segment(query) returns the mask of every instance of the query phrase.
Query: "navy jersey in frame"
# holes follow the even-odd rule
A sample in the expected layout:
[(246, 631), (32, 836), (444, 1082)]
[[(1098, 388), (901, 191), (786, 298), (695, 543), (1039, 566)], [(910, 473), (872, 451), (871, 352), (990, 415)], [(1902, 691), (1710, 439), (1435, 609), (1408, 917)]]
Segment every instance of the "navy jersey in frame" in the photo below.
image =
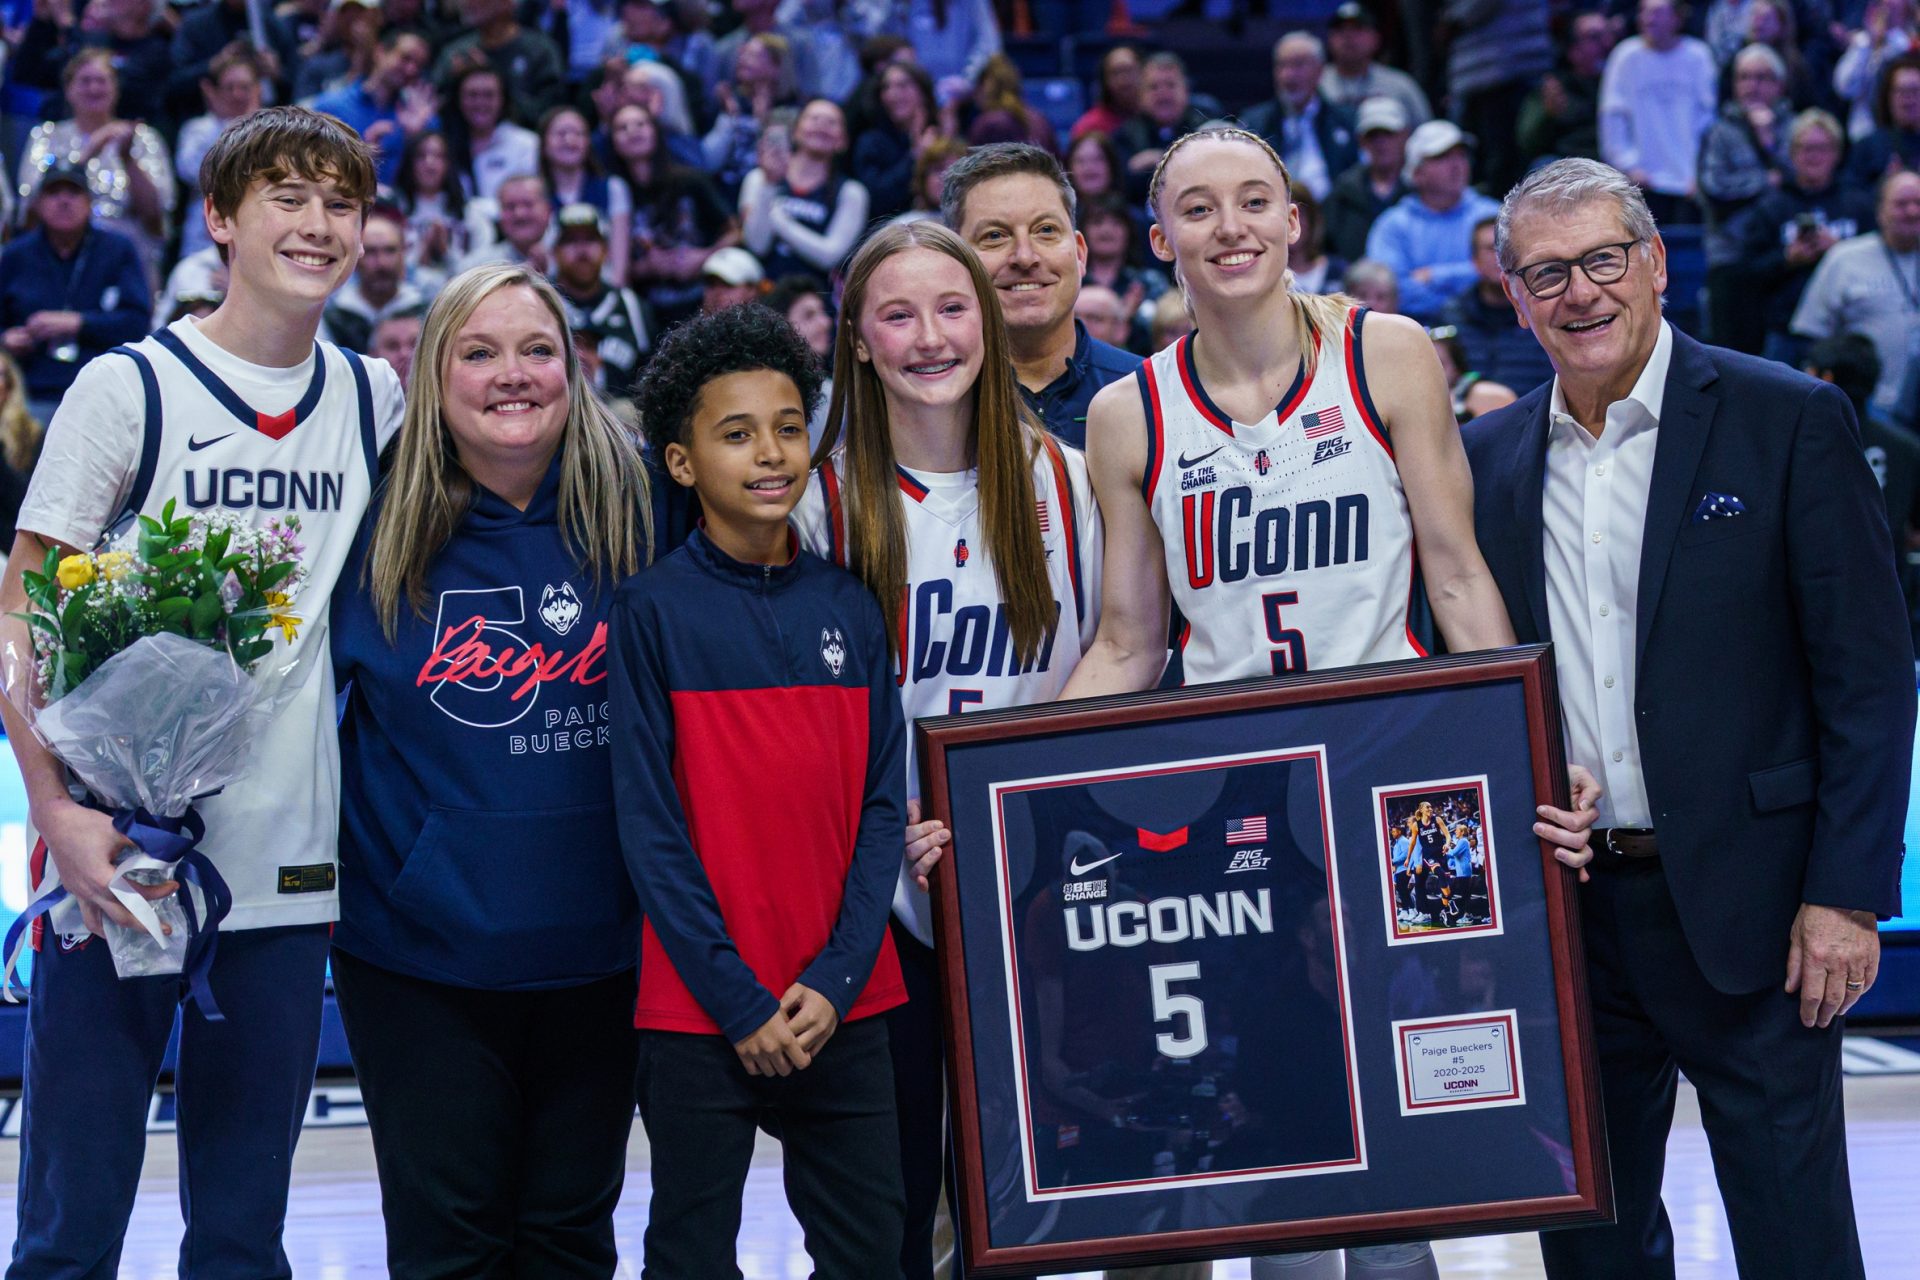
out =
[(1367, 1160), (1359, 1107), (1323, 749), (1311, 747), (1019, 781), (995, 786), (993, 805), (1007, 951), (1010, 1023), (1019, 1060), (1025, 1190), (1029, 1201), (1160, 1188), (1173, 1183), (1242, 1181), (1364, 1168)]

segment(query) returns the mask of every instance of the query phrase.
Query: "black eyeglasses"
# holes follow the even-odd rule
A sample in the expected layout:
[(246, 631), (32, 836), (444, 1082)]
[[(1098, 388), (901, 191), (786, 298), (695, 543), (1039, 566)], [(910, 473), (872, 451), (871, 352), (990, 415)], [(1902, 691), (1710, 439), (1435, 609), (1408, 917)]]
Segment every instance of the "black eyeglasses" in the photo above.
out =
[(1572, 278), (1573, 268), (1577, 265), (1595, 285), (1606, 285), (1619, 281), (1626, 273), (1630, 265), (1630, 249), (1643, 242), (1639, 239), (1597, 247), (1577, 259), (1555, 259), (1538, 262), (1509, 273), (1518, 277), (1533, 297), (1540, 299), (1550, 299), (1564, 292)]

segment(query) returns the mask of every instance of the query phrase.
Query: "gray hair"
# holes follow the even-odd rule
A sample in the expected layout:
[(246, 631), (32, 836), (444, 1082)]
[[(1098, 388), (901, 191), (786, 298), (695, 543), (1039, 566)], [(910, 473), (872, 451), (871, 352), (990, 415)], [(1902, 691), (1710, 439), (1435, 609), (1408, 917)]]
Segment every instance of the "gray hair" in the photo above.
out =
[(1837, 143), (1844, 144), (1847, 134), (1836, 116), (1819, 108), (1808, 108), (1794, 116), (1788, 132), (1789, 147), (1798, 145), (1807, 134), (1818, 130), (1827, 132)]
[(1784, 85), (1788, 73), (1785, 61), (1777, 51), (1764, 43), (1752, 42), (1742, 47), (1734, 57), (1731, 65), (1736, 72), (1743, 62), (1763, 62)]
[(1518, 265), (1512, 244), (1513, 223), (1522, 211), (1538, 209), (1551, 213), (1565, 213), (1596, 200), (1613, 199), (1628, 235), (1636, 241), (1651, 242), (1657, 228), (1640, 188), (1622, 172), (1600, 161), (1569, 157), (1534, 170), (1509, 191), (1501, 205), (1496, 226), (1496, 255), (1503, 270), (1511, 272)]
[(942, 221), (953, 231), (961, 233), (967, 199), (976, 187), (993, 179), (1024, 174), (1046, 179), (1054, 185), (1063, 202), (1069, 224), (1077, 225), (1077, 196), (1069, 178), (1051, 152), (1028, 143), (1008, 142), (991, 144), (972, 149), (949, 167), (944, 177), (940, 201)]
[(1296, 30), (1285, 33), (1277, 40), (1272, 50), (1272, 57), (1277, 60), (1283, 48), (1290, 44), (1302, 45), (1311, 49), (1318, 60), (1324, 64), (1327, 59), (1324, 43), (1319, 37), (1305, 30)]
[(1349, 264), (1341, 282), (1342, 290), (1350, 293), (1370, 285), (1390, 285), (1398, 292), (1398, 278), (1392, 268), (1383, 262), (1374, 259), (1360, 258)]

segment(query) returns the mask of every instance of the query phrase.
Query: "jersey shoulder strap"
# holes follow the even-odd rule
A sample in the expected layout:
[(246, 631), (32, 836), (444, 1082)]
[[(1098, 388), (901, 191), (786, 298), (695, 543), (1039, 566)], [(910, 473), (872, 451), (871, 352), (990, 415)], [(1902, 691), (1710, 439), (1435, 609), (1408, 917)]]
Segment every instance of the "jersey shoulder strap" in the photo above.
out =
[(1063, 509), (1061, 516), (1070, 579), (1073, 589), (1077, 620), (1085, 622), (1085, 603), (1082, 583), (1078, 505), (1060, 443), (1052, 434), (1042, 431), (1041, 438), (1051, 466), (1056, 498)]
[(848, 545), (844, 506), (839, 478), (833, 461), (830, 457), (821, 463), (819, 471), (826, 517), (829, 557), (835, 564), (843, 568), (848, 567)]
[(348, 363), (355, 381), (359, 423), (359, 433), (370, 482), (377, 486), (379, 479), (379, 466), (376, 423), (369, 375), (361, 358), (357, 353), (346, 347), (334, 347)]
[(1158, 481), (1164, 454), (1165, 428), (1155, 367), (1156, 357), (1150, 357), (1139, 366), (1134, 375), (1142, 401), (1147, 447), (1145, 463), (1141, 478), (1141, 489), (1144, 500), (1151, 506)]
[(112, 348), (107, 354), (128, 356), (135, 365), (142, 384), (144, 401), (144, 420), (141, 453), (132, 487), (125, 502), (108, 527), (110, 532), (120, 527), (143, 508), (148, 498), (157, 469), (160, 450), (163, 415), (158, 379), (152, 363), (144, 353), (129, 344)]

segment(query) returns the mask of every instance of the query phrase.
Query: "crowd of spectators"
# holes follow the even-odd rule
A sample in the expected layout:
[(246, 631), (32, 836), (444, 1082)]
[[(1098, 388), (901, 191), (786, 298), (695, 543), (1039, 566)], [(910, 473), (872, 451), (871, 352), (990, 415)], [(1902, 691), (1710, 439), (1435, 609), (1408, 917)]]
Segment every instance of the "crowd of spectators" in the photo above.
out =
[[(1021, 140), (1060, 154), (1073, 184), (1087, 259), (1076, 314), (1099, 339), (1145, 354), (1189, 327), (1174, 280), (1151, 251), (1143, 194), (1163, 148), (1186, 131), (1228, 118), (1267, 138), (1289, 165), (1304, 230), (1290, 260), (1298, 289), (1345, 292), (1429, 324), (1464, 415), (1552, 376), (1537, 344), (1517, 326), (1491, 246), (1497, 197), (1532, 164), (1564, 156), (1598, 156), (1642, 184), (1669, 240), (1669, 314), (1710, 341), (1802, 365), (1811, 343), (1856, 333), (1872, 344), (1876, 374), (1865, 408), (1882, 426), (1913, 431), (1920, 399), (1920, 14), (1909, 0), (1644, 0), (1572, 7), (1555, 0), (1250, 5), (1232, 0), (1057, 3), (1021, 0), (1, 0), (0, 152), (11, 180), (0, 184), (0, 421), (10, 422), (0, 493), (17, 489), (33, 436), (87, 359), (150, 329), (218, 306), (226, 274), (201, 218), (198, 163), (221, 130), (265, 101), (298, 101), (341, 117), (379, 148), (381, 187), (358, 273), (327, 310), (324, 337), (407, 367), (423, 310), (452, 274), (479, 262), (529, 263), (556, 282), (598, 383), (619, 402), (665, 329), (699, 311), (755, 297), (788, 312), (823, 352), (829, 348), (840, 264), (883, 222), (939, 216), (942, 177), (972, 146)], [(1271, 73), (1271, 95), (1215, 93)]]

